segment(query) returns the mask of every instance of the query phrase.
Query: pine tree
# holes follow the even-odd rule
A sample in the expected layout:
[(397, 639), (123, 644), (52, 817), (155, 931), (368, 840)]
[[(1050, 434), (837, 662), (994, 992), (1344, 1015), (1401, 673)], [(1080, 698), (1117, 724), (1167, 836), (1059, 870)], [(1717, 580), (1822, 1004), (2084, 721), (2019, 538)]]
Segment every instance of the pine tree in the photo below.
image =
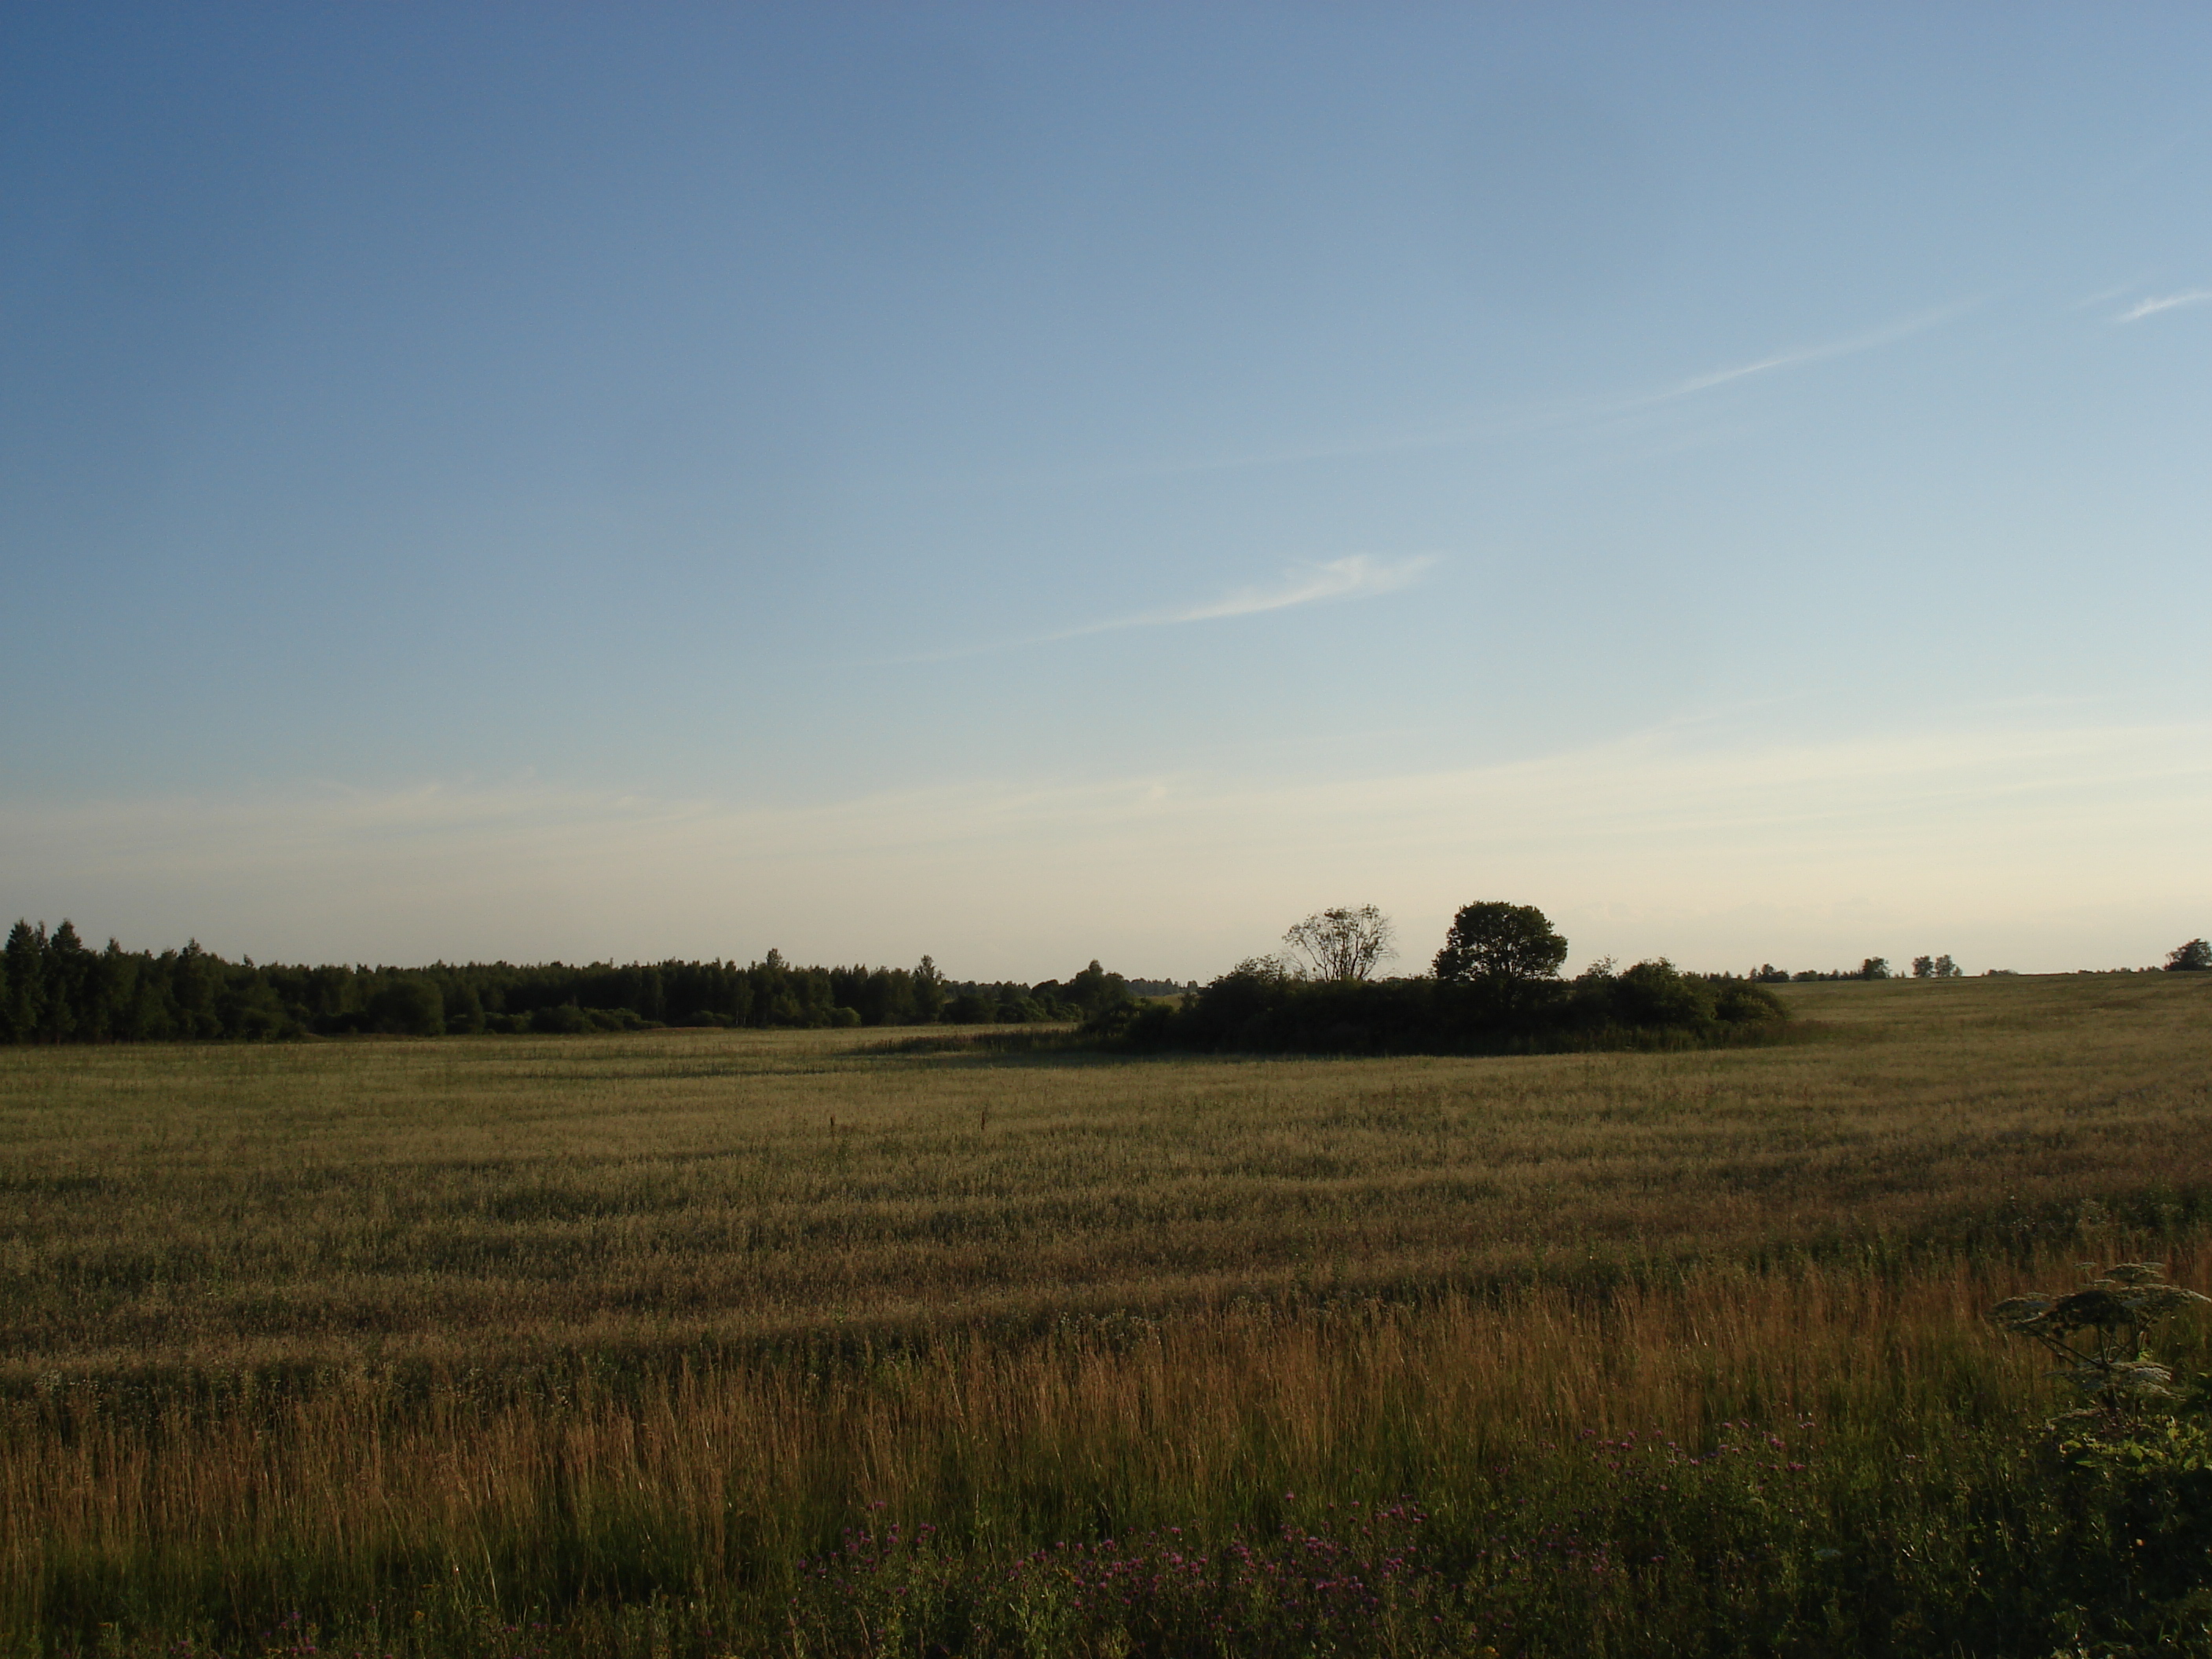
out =
[(56, 1042), (70, 1041), (79, 1034), (93, 960), (70, 920), (65, 918), (45, 941), (42, 968), (44, 1006), (40, 1023), (40, 1034), (45, 1040)]
[(30, 1042), (37, 1036), (44, 1009), (44, 959), (46, 940), (43, 923), (34, 930), (27, 921), (20, 920), (9, 931), (2, 957), (6, 963), (6, 993), (4, 1004), (0, 1004), (0, 1024), (9, 1042)]
[(939, 1020), (947, 999), (945, 978), (931, 957), (924, 955), (912, 975), (914, 1014), (917, 1023), (932, 1024)]

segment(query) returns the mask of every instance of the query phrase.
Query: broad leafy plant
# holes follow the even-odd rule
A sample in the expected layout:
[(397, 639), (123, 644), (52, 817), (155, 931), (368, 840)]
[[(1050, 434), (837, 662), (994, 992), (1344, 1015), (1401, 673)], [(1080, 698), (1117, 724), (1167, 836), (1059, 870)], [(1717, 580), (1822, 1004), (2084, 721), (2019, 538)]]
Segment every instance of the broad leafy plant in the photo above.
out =
[(2137, 1261), (2099, 1268), (2084, 1263), (2085, 1284), (2063, 1295), (2029, 1294), (2009, 1298), (1990, 1311), (2002, 1328), (2041, 1344), (2062, 1362), (2054, 1376), (2074, 1389), (2087, 1401), (2081, 1411), (2124, 1419), (2147, 1409), (2164, 1409), (2181, 1398), (2170, 1368), (2157, 1362), (2149, 1349), (2150, 1333), (2160, 1322), (2182, 1310), (2212, 1304), (2212, 1298), (2166, 1282), (2163, 1264)]
[(2160, 1263), (2138, 1262), (2085, 1268), (2085, 1284), (2065, 1295), (2014, 1297), (1991, 1311), (1999, 1324), (2043, 1346), (2063, 1361), (2056, 1376), (2087, 1402), (2050, 1423), (2046, 1456), (2059, 1504), (2043, 1568), (2044, 1587), (2064, 1654), (2205, 1653), (2212, 1628), (2212, 1449), (2202, 1385), (2184, 1389), (2148, 1346), (2153, 1330), (2172, 1316), (2206, 1305), (2212, 1299), (2166, 1282)]

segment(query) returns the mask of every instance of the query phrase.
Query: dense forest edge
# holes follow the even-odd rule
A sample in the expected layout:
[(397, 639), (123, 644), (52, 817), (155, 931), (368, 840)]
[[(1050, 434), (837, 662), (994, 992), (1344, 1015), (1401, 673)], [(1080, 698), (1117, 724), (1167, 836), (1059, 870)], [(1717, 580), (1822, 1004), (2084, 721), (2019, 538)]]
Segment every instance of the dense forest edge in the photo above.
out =
[(418, 1036), (484, 1033), (561, 1035), (673, 1027), (817, 1028), (1084, 1021), (1110, 1005), (1186, 988), (1108, 973), (1095, 961), (1067, 980), (1030, 984), (950, 981), (927, 956), (915, 968), (794, 966), (772, 949), (763, 960), (573, 964), (439, 963), (416, 968), (232, 963), (194, 943), (159, 952), (88, 948), (67, 921), (52, 931), (19, 921), (0, 953), (0, 1042), (56, 1043), (159, 1041), (260, 1041), (368, 1034)]

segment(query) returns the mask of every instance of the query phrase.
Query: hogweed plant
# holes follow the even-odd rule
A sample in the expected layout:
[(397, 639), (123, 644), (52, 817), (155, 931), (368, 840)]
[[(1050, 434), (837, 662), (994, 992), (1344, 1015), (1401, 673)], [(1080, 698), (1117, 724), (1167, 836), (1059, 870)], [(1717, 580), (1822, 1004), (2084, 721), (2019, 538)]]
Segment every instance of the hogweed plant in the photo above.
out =
[(2034, 1293), (2011, 1297), (1990, 1310), (2001, 1328), (2038, 1342), (2062, 1362), (2052, 1376), (2071, 1387), (2087, 1403), (2066, 1417), (2100, 1417), (2117, 1424), (2134, 1419), (2148, 1410), (2167, 1410), (2182, 1398), (2171, 1368), (2157, 1362), (2148, 1345), (2153, 1328), (2173, 1314), (2212, 1304), (2212, 1297), (2166, 1282), (2163, 1263), (2119, 1263), (2100, 1270), (2094, 1262), (2081, 1264), (2085, 1282), (2079, 1289), (2057, 1297)]
[(2057, 1504), (2045, 1572), (2054, 1626), (2067, 1639), (2059, 1654), (2205, 1653), (2212, 1649), (2212, 1586), (2205, 1569), (2212, 1556), (2212, 1441), (2203, 1378), (2185, 1389), (2149, 1347), (2154, 1329), (2173, 1316), (2212, 1304), (2212, 1298), (2166, 1282), (2162, 1264), (2136, 1261), (2099, 1268), (2084, 1263), (2084, 1285), (2065, 1295), (2014, 1297), (1991, 1310), (2002, 1327), (2037, 1342), (2062, 1360), (2055, 1375), (2087, 1402), (2046, 1424), (2045, 1463)]

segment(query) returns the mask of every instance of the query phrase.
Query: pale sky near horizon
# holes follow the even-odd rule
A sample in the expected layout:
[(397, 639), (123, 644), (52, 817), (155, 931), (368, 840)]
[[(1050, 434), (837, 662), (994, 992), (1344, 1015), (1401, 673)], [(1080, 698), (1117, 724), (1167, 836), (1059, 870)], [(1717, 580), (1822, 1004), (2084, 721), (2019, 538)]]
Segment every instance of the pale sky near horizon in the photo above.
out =
[(1418, 969), (1461, 902), (1535, 902), (1590, 957), (1823, 968), (1948, 951), (1971, 971), (2144, 965), (2211, 926), (2212, 14), (2199, 7), (0, 6), (0, 920), (72, 918), (91, 937), (315, 961), (716, 957), (940, 963), (958, 977), (1062, 976), (1094, 956), (1137, 975), (1207, 978), (1327, 903), (1382, 904)]

